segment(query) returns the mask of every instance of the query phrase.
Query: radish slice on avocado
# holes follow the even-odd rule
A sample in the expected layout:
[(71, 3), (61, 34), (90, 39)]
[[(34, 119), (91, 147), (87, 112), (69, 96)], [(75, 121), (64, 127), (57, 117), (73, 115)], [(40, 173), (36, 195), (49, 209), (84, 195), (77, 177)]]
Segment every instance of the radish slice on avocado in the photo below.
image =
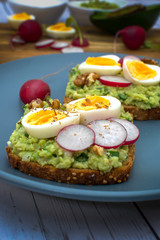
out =
[(115, 121), (111, 120), (95, 120), (97, 121), (93, 121), (87, 125), (95, 132), (95, 140), (94, 144), (95, 144), (104, 148), (108, 149), (112, 148), (116, 148), (124, 144), (125, 141), (127, 137), (127, 132), (123, 125)]
[(123, 125), (127, 131), (127, 137), (125, 141), (124, 145), (129, 145), (134, 143), (138, 140), (139, 136), (139, 130), (136, 125), (131, 122), (128, 121), (124, 119), (120, 119), (112, 118), (111, 119)]
[(121, 76), (101, 76), (100, 78), (100, 82), (104, 85), (116, 87), (127, 87), (132, 84), (130, 83), (132, 82), (127, 81), (126, 79)]
[(56, 140), (59, 146), (66, 150), (71, 151), (81, 151), (88, 148), (89, 147), (94, 143), (95, 134), (93, 130), (86, 126), (77, 124), (73, 124), (65, 127), (58, 133)]

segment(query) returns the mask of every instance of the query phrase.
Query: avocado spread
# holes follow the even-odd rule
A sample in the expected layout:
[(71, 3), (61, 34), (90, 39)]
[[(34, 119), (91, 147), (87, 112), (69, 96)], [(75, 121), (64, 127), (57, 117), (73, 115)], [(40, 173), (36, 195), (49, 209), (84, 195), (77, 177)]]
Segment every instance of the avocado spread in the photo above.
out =
[(106, 1), (94, 0), (90, 0), (87, 2), (83, 2), (79, 5), (82, 7), (86, 8), (99, 9), (103, 9), (107, 10), (114, 9), (118, 9), (119, 7), (117, 4), (108, 2)]
[(114, 87), (108, 86), (101, 84), (99, 80), (97, 80), (91, 84), (89, 86), (85, 85), (82, 87), (77, 87), (74, 83), (75, 78), (79, 75), (80, 75), (80, 73), (78, 69), (78, 64), (76, 67), (71, 69), (69, 76), (69, 81), (66, 89), (65, 96), (70, 98), (72, 99), (76, 99), (86, 97), (86, 95), (96, 95), (94, 94), (101, 96), (109, 95), (119, 99), (123, 105), (129, 105), (136, 106), (143, 110), (160, 107), (160, 84), (147, 86), (132, 84), (127, 87)]
[[(105, 172), (109, 171), (113, 168), (120, 167), (127, 158), (128, 156), (128, 146), (121, 146), (115, 149), (103, 149), (103, 155), (101, 156), (96, 154), (92, 146), (87, 149), (83, 151), (75, 152), (70, 152), (63, 149), (56, 143), (56, 137), (51, 138), (47, 139), (39, 139), (28, 135), (23, 126), (21, 122), (22, 118), (21, 118), (16, 125), (16, 129), (13, 132), (8, 142), (8, 146), (12, 148), (12, 152), (20, 157), (22, 161), (26, 161), (30, 162), (31, 161), (39, 163), (42, 166), (47, 165), (51, 165), (57, 168), (62, 168), (66, 169), (68, 168), (89, 169), (100, 170)], [(122, 110), (121, 118), (131, 119), (130, 114), (124, 112), (123, 108)], [(25, 105), (24, 110), (24, 115), (28, 113), (29, 111), (28, 105)], [(47, 107), (47, 103), (45, 103), (44, 106)]]

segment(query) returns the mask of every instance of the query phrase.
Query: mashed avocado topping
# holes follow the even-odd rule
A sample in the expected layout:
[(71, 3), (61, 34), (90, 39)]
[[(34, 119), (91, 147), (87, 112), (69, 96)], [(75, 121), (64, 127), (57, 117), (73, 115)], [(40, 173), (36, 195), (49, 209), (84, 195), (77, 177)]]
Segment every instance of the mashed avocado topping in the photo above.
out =
[(126, 105), (130, 105), (139, 107), (140, 109), (144, 109), (144, 110), (153, 108), (160, 107), (160, 83), (157, 85), (151, 86), (153, 85), (147, 86), (131, 84), (130, 86), (126, 87), (112, 87), (101, 84), (99, 80), (97, 80), (89, 86), (85, 85), (82, 87), (77, 87), (74, 83), (75, 78), (80, 74), (79, 69), (78, 71), (78, 66), (77, 66), (71, 70), (69, 76), (69, 81), (66, 90), (65, 96), (70, 98), (73, 99), (77, 99), (85, 97), (87, 95), (96, 95), (94, 94), (101, 96), (109, 95), (118, 98), (121, 102), (122, 104)]
[(117, 5), (118, 4), (107, 2), (108, 1), (104, 1), (100, 0), (102, 1), (96, 0), (90, 0), (87, 2), (83, 2), (79, 5), (82, 7), (86, 8), (101, 9), (108, 9), (106, 10), (111, 9), (116, 9), (120, 7)]
[(73, 153), (65, 150), (59, 147), (59, 146), (56, 142), (55, 138), (45, 139), (39, 139), (28, 135), (22, 125), (20, 120), (16, 125), (16, 128), (12, 134), (10, 138), (11, 146), (13, 150), (13, 153), (17, 155), (22, 158), (22, 161), (31, 161), (36, 162), (43, 166), (47, 164), (52, 165), (57, 168), (80, 168), (100, 170), (105, 172), (109, 171), (114, 167), (118, 167), (122, 166), (122, 163), (126, 160), (128, 151), (128, 146), (122, 146), (116, 149), (104, 150), (103, 156), (99, 156), (93, 152), (93, 147), (90, 148), (81, 152), (77, 152)]
[[(103, 149), (104, 152), (102, 156), (97, 155), (94, 151), (92, 146), (87, 149), (83, 151), (74, 152), (70, 152), (63, 149), (56, 143), (56, 137), (51, 138), (47, 139), (39, 139), (28, 135), (23, 126), (21, 122), (22, 118), (21, 118), (16, 125), (16, 129), (13, 132), (7, 144), (12, 148), (12, 152), (20, 157), (24, 161), (30, 162), (30, 161), (39, 163), (42, 166), (47, 165), (51, 165), (57, 168), (63, 168), (65, 169), (70, 168), (87, 169), (100, 170), (106, 172), (110, 171), (113, 168), (120, 167), (127, 158), (128, 156), (128, 146), (121, 146), (115, 149)], [(122, 110), (121, 118), (131, 118), (130, 114), (126, 113)], [(29, 111), (28, 104), (24, 108), (24, 114), (27, 114)], [(47, 107), (47, 103), (45, 101), (45, 107)]]

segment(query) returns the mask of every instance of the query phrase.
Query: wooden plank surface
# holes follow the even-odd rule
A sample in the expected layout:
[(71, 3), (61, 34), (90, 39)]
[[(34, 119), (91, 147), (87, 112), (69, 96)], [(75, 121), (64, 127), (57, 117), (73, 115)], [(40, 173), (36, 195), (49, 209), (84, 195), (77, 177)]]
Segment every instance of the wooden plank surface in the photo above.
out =
[(16, 188), (5, 183), (1, 182), (0, 183), (0, 240), (20, 240), (24, 239), (26, 240), (33, 239), (46, 240), (43, 230), (35, 204), (33, 200), (33, 197), (31, 192)]
[(151, 201), (138, 203), (138, 207), (133, 203), (109, 203), (93, 202), (72, 200), (49, 196), (24, 190), (0, 181), (0, 240), (48, 240), (119, 240), (139, 240), (143, 239), (148, 240), (154, 240), (159, 239), (159, 230), (160, 226), (159, 221), (160, 205), (160, 201)]
[[(36, 49), (34, 45), (34, 43), (28, 43), (24, 45), (15, 45), (14, 49), (11, 48), (9, 42), (10, 37), (15, 33), (15, 31), (11, 29), (9, 25), (4, 23), (5, 24), (0, 24), (0, 63), (4, 63), (10, 61), (18, 59), (23, 58), (41, 55), (48, 54), (60, 53), (60, 51), (49, 49), (51, 48), (46, 48)], [(113, 44), (114, 40), (114, 36), (108, 34), (94, 27), (83, 27), (82, 30), (83, 34), (88, 40), (90, 44), (88, 47), (84, 48), (85, 53), (86, 52), (100, 52), (113, 53), (114, 46)], [(156, 49), (147, 49), (143, 47), (137, 50), (130, 50), (125, 47), (120, 38), (119, 38), (117, 42), (117, 53), (120, 53), (132, 55), (138, 55), (142, 56), (155, 58), (159, 58), (160, 52)], [(147, 40), (152, 41), (152, 43), (156, 45), (160, 42), (160, 29), (153, 29), (147, 33)], [(71, 40), (65, 40), (70, 43), (71, 43)]]

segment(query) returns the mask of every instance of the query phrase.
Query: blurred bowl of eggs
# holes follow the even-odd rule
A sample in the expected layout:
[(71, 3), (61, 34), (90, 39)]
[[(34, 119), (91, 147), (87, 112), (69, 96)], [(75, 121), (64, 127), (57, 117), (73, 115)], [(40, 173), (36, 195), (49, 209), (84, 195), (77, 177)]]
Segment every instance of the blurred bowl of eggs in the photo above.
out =
[(16, 30), (18, 29), (21, 24), (22, 23), (27, 20), (35, 20), (35, 16), (34, 15), (30, 15), (24, 12), (20, 13), (19, 13), (7, 16), (8, 21), (12, 28)]
[(90, 21), (90, 17), (95, 11), (99, 12), (108, 11), (106, 12), (111, 12), (115, 10), (123, 7), (127, 5), (127, 0), (118, 0), (120, 1), (114, 0), (95, 0), (83, 1), (79, 1), (75, 0), (77, 1), (69, 1), (67, 4), (69, 10), (71, 15), (74, 17), (79, 25), (88, 26), (93, 26), (92, 22)]
[(23, 0), (7, 0), (7, 2), (12, 11), (16, 14), (21, 13), (26, 13), (29, 15), (33, 15), (40, 24), (54, 24), (61, 16), (66, 8), (67, 0)]

